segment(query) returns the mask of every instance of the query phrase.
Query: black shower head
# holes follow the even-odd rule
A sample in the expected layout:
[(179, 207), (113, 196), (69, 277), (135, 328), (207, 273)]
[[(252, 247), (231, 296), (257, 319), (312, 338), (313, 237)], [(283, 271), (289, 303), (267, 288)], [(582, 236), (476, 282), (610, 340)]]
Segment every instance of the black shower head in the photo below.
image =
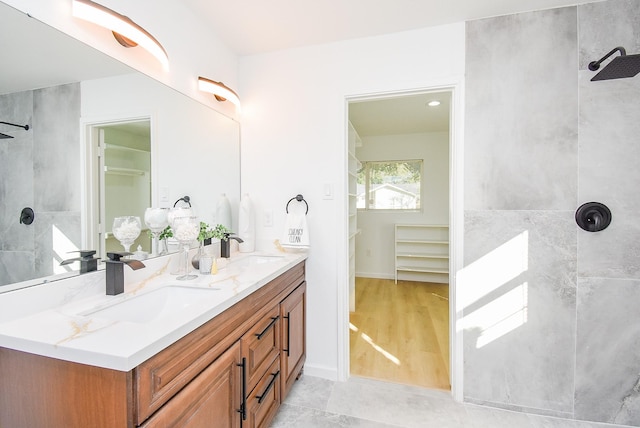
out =
[(617, 51), (620, 51), (621, 56), (615, 58), (603, 69), (591, 79), (591, 81), (606, 80), (633, 77), (639, 73), (640, 73), (640, 54), (628, 55), (623, 47), (616, 47), (608, 53), (600, 60), (591, 62), (588, 67), (591, 71), (595, 71), (600, 68), (600, 64), (610, 56)]
[(2, 133), (0, 133), (0, 139), (8, 139), (13, 138), (12, 136)]

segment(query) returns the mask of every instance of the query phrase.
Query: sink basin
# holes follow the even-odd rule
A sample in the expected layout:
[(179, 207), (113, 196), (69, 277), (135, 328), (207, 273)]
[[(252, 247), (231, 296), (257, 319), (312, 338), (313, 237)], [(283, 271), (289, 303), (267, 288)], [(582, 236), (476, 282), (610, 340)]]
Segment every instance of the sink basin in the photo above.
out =
[(124, 300), (120, 302), (104, 307), (83, 312), (79, 315), (90, 317), (94, 317), (117, 321), (126, 321), (138, 323), (145, 323), (171, 314), (197, 303), (213, 295), (217, 289), (180, 286), (166, 286), (150, 292)]
[(237, 266), (241, 266), (245, 267), (258, 265), (271, 263), (283, 260), (285, 256), (275, 255), (250, 255), (242, 257), (236, 260), (232, 260), (231, 263)]

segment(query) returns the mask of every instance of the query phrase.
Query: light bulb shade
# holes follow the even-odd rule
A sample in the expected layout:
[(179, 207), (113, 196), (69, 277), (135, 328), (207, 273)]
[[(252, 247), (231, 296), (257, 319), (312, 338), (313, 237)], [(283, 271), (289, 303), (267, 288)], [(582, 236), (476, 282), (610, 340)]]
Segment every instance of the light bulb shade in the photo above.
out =
[(199, 90), (209, 93), (213, 94), (217, 100), (221, 102), (227, 100), (231, 102), (240, 108), (240, 101), (238, 95), (232, 90), (221, 82), (217, 82), (203, 77), (199, 77), (198, 80)]
[[(88, 21), (108, 29), (112, 31), (119, 43), (126, 47), (130, 47), (138, 45), (145, 49), (161, 63), (165, 70), (168, 70), (169, 64), (168, 55), (160, 43), (149, 33), (129, 18), (95, 2), (88, 0), (73, 0), (72, 7), (72, 13), (74, 17)], [(123, 44), (123, 37), (126, 42)]]

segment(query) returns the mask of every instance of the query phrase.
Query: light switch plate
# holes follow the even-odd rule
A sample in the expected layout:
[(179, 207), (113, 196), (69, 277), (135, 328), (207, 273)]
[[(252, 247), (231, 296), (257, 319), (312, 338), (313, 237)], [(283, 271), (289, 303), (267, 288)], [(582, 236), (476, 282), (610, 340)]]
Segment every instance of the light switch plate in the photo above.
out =
[(333, 183), (324, 183), (323, 186), (323, 199), (328, 200), (334, 199), (333, 198)]
[(169, 188), (167, 187), (161, 187), (160, 190), (160, 203), (165, 203), (169, 202), (168, 196), (169, 194)]
[(264, 211), (263, 215), (263, 226), (266, 227), (273, 227), (273, 210), (269, 209), (268, 209)]

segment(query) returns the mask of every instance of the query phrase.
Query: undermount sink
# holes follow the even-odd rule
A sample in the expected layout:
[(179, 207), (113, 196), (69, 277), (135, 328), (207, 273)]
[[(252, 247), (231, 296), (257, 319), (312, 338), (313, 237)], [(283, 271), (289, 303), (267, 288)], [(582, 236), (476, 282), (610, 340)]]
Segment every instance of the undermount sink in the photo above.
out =
[(231, 261), (234, 265), (246, 267), (251, 266), (271, 263), (283, 260), (285, 256), (275, 255), (265, 255), (255, 254), (245, 256), (236, 260)]
[(114, 321), (126, 321), (138, 323), (145, 323), (171, 314), (188, 307), (205, 299), (213, 295), (217, 289), (188, 287), (185, 286), (169, 285), (147, 293), (136, 296), (108, 306), (97, 309), (93, 309), (80, 313), (79, 315), (106, 319)]

